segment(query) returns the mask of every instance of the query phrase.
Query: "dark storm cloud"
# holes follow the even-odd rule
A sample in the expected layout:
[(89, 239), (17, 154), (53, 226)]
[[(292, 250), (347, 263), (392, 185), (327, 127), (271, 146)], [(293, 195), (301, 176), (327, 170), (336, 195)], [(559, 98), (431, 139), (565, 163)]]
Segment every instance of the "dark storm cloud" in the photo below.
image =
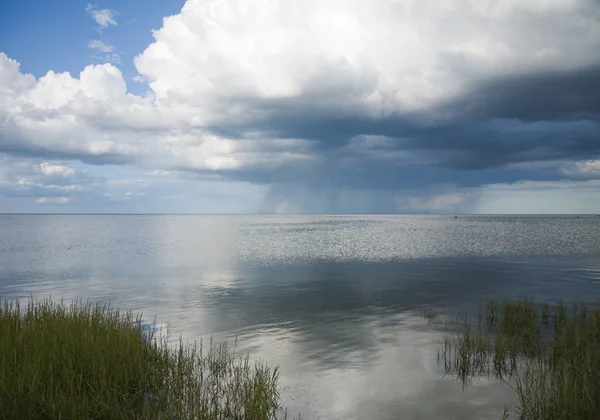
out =
[[(549, 181), (563, 179), (565, 175), (549, 169), (519, 169), (491, 168), (483, 170), (465, 169), (458, 169), (436, 164), (392, 164), (388, 162), (366, 161), (357, 155), (355, 163), (341, 163), (337, 157), (324, 158), (320, 161), (303, 162), (284, 164), (275, 169), (223, 171), (207, 170), (192, 170), (181, 168), (180, 177), (185, 178), (189, 172), (205, 178), (218, 172), (227, 179), (238, 181), (247, 181), (257, 184), (275, 184), (281, 186), (276, 190), (282, 193), (287, 190), (296, 194), (302, 189), (307, 189), (304, 193), (322, 196), (321, 201), (335, 201), (334, 191), (345, 188), (374, 191), (426, 189), (432, 185), (447, 184), (464, 187), (477, 187), (494, 183), (510, 183), (520, 179), (526, 179), (534, 181)], [(386, 208), (391, 208), (396, 204), (389, 202)]]
[[(421, 128), (433, 125), (442, 129), (448, 128), (438, 124), (449, 119), (458, 124), (486, 121), (492, 119), (512, 119), (531, 122), (540, 121), (555, 122), (588, 120), (600, 121), (600, 65), (569, 71), (557, 71), (495, 77), (474, 83), (473, 87), (462, 95), (431, 109), (418, 113), (405, 113), (385, 118), (369, 118), (359, 110), (349, 107), (345, 110), (321, 104), (325, 98), (313, 95), (289, 99), (254, 100), (253, 106), (261, 111), (267, 117), (254, 119), (249, 122), (233, 123), (211, 127), (215, 132), (230, 137), (241, 137), (253, 128), (280, 136), (305, 138), (319, 140), (326, 138), (335, 144), (337, 140), (343, 140), (358, 134), (379, 134), (394, 137), (419, 133)], [(253, 101), (249, 98), (236, 97), (233, 101)]]
[[(251, 122), (211, 128), (217, 133), (235, 138), (243, 138), (245, 133), (260, 130), (272, 137), (309, 139), (314, 142), (318, 162), (304, 162), (282, 166), (274, 171), (248, 171), (235, 173), (232, 177), (267, 183), (272, 181), (346, 185), (362, 188), (411, 188), (443, 182), (453, 182), (462, 186), (474, 186), (498, 182), (511, 182), (518, 179), (553, 180), (565, 176), (548, 170), (506, 170), (506, 166), (531, 162), (574, 161), (600, 158), (600, 65), (569, 72), (554, 72), (497, 78), (480, 82), (462, 96), (424, 112), (399, 114), (384, 118), (371, 118), (355, 110), (336, 112), (306, 100), (261, 101), (255, 105), (266, 117)], [(358, 147), (350, 147), (357, 136), (384, 136), (389, 141)], [(395, 158), (395, 153), (404, 153), (404, 157)]]
[(503, 77), (499, 77), (482, 83), (467, 96), (449, 106), (464, 109), (467, 118), (503, 118), (518, 119), (524, 121), (574, 121), (589, 120), (600, 121), (600, 65), (567, 72), (559, 71)]

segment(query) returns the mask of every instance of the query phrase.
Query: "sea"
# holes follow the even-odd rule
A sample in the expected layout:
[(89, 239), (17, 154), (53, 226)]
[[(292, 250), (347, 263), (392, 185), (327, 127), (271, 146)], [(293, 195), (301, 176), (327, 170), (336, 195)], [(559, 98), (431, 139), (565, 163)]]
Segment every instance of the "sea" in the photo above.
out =
[(600, 217), (595, 215), (567, 216), (271, 215), (0, 215), (0, 296), (5, 299), (85, 299), (140, 313), (175, 338), (237, 342), (238, 350), (280, 368), (282, 396), (290, 418), (301, 413), (303, 419), (500, 419), (506, 405), (512, 411), (518, 402), (513, 389), (501, 382), (482, 378), (464, 386), (445, 370), (438, 357), (445, 332), (424, 319), (423, 310), (432, 309), (448, 315), (474, 313), (486, 298), (529, 297), (537, 301), (600, 301)]

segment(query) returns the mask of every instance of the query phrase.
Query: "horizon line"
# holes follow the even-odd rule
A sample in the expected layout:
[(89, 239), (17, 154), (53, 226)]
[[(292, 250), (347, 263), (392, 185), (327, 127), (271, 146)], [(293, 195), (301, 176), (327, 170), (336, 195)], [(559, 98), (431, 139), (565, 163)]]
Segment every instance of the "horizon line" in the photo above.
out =
[(121, 213), (99, 212), (0, 212), (0, 216), (15, 215), (45, 215), (49, 216), (56, 215), (67, 215), (116, 216), (443, 216), (542, 216), (600, 216), (600, 213), (259, 213), (178, 213), (143, 213), (129, 212)]

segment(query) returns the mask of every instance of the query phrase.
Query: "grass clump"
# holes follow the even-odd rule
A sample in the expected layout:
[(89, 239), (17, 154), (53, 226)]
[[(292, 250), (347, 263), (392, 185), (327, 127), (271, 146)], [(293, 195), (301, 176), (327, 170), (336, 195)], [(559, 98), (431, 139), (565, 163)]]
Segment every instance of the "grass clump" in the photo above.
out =
[(424, 318), (428, 321), (430, 325), (434, 325), (439, 318), (440, 314), (439, 310), (434, 309), (430, 308), (424, 308), (423, 310), (423, 314)]
[(519, 398), (518, 418), (525, 420), (600, 419), (600, 307), (583, 304), (574, 305), (570, 308), (560, 302), (556, 305), (536, 304), (531, 299), (522, 299), (488, 300), (480, 312), (479, 321), (477, 325), (465, 320), (454, 335), (446, 335), (441, 353), (447, 373), (455, 374), (465, 384), (475, 377), (486, 375), (505, 380), (511, 379)]
[(25, 308), (17, 302), (0, 300), (0, 419), (245, 419), (268, 420), (284, 417), (278, 385), (279, 371), (259, 362), (252, 364), (225, 343), (205, 347), (200, 343), (185, 343), (181, 340), (175, 348), (168, 346), (166, 337), (143, 339), (141, 317), (104, 306), (73, 302), (69, 304), (56, 303), (48, 299), (41, 302), (30, 300)]

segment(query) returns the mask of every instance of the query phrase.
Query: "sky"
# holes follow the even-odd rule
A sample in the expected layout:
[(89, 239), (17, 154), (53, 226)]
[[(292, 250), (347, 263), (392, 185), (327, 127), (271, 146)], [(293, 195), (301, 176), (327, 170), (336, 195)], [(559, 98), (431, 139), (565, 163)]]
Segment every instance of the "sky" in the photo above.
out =
[(369, 213), (600, 214), (600, 2), (593, 0), (198, 0), (61, 1), (27, 0), (0, 3), (0, 213)]

